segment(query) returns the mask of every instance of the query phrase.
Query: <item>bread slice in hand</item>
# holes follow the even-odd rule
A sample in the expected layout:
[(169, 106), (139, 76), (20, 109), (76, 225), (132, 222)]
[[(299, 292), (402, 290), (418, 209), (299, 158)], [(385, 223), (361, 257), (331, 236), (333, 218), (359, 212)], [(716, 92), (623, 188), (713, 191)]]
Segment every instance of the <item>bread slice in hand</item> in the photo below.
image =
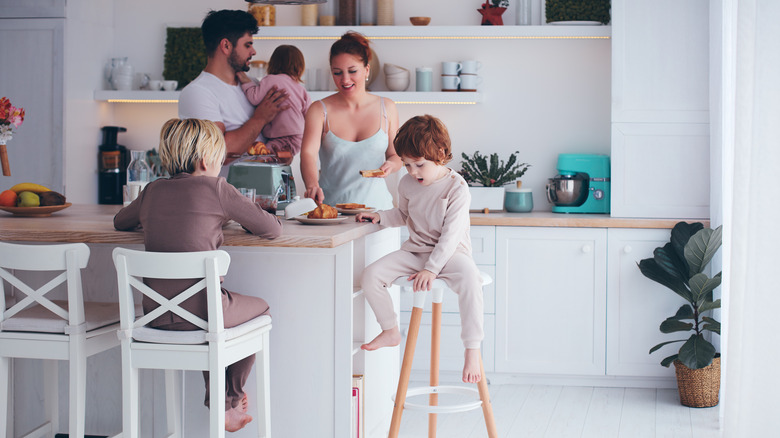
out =
[(386, 174), (380, 169), (376, 169), (374, 170), (360, 170), (360, 172), (361, 176), (366, 177), (376, 177), (383, 176)]

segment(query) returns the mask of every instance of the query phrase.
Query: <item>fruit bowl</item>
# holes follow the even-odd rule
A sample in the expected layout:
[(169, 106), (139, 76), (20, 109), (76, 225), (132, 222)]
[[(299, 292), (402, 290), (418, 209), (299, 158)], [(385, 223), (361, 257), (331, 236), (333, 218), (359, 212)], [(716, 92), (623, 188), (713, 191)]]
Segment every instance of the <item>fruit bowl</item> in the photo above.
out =
[(44, 217), (49, 216), (53, 213), (62, 210), (71, 206), (73, 204), (68, 202), (62, 205), (32, 207), (16, 207), (0, 206), (0, 210), (12, 213), (17, 216), (32, 217)]

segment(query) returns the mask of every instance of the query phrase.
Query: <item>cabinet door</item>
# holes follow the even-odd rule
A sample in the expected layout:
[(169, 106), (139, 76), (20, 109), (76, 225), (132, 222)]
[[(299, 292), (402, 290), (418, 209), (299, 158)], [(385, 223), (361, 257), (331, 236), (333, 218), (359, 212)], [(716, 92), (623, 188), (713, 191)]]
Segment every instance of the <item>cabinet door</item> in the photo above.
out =
[(63, 192), (63, 64), (63, 33), (64, 19), (0, 19), (0, 60), (2, 64), (2, 74), (0, 78), (0, 95), (8, 97), (14, 106), (24, 108), (26, 113), (24, 122), (16, 131), (7, 147), (12, 177), (5, 178), (6, 188), (21, 182), (35, 182), (46, 186), (56, 191)]
[(709, 0), (612, 0), (612, 122), (665, 123), (709, 123)]
[(653, 250), (669, 241), (671, 231), (667, 229), (610, 229), (608, 236), (608, 251), (609, 267), (607, 314), (607, 374), (623, 376), (674, 376), (674, 369), (660, 366), (662, 359), (674, 353), (680, 344), (667, 345), (651, 355), (647, 352), (655, 345), (661, 342), (676, 339), (673, 335), (665, 335), (660, 332), (659, 326), (663, 320), (673, 315), (684, 301), (672, 291), (642, 275), (637, 265), (641, 259), (653, 257)]
[(611, 215), (617, 217), (674, 218), (709, 218), (710, 177), (709, 124), (612, 123), (612, 150)]
[(518, 227), (497, 227), (496, 304), (496, 353), (495, 366), (497, 372), (580, 375), (603, 375), (605, 371), (606, 280), (606, 229), (597, 229)]

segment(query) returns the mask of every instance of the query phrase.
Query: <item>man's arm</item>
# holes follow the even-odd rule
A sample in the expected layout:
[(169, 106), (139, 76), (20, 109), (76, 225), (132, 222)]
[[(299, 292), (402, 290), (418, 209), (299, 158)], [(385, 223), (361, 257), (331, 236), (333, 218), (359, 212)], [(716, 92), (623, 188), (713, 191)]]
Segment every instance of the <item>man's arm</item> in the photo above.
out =
[(289, 104), (287, 103), (288, 95), (285, 90), (272, 87), (257, 106), (251, 118), (240, 127), (232, 131), (225, 131), (224, 124), (219, 123), (220, 127), (223, 131), (226, 143), (228, 162), (245, 152), (255, 141), (260, 134), (264, 126), (275, 118), (278, 113), (289, 108)]

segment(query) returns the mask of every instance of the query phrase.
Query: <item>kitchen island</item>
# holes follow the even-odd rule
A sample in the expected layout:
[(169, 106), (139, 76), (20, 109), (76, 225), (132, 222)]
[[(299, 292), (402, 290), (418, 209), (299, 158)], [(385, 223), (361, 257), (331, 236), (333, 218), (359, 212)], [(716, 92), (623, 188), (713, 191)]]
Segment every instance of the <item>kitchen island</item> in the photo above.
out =
[[(285, 221), (283, 234), (278, 239), (266, 240), (247, 233), (234, 222), (223, 228), (225, 239), (223, 247), (231, 256), (231, 266), (223, 284), (229, 290), (262, 297), (268, 301), (273, 319), (271, 335), (271, 392), (272, 428), (275, 436), (294, 437), (350, 437), (352, 374), (365, 374), (365, 431), (368, 437), (386, 434), (392, 410), (391, 394), (395, 391), (398, 374), (399, 348), (389, 348), (366, 354), (359, 349), (360, 344), (373, 338), (379, 331), (372, 313), (366, 309), (359, 288), (359, 276), (364, 266), (400, 246), (398, 229), (383, 229), (376, 225), (351, 221), (323, 226), (305, 225), (292, 220)], [(91, 247), (90, 263), (84, 273), (85, 297), (95, 301), (115, 301), (117, 297), (116, 279), (110, 252), (117, 246), (143, 248), (142, 231), (122, 232), (113, 229), (113, 217), (121, 206), (93, 205), (75, 205), (47, 217), (20, 217), (3, 214), (0, 218), (0, 240), (19, 242), (85, 242)], [(88, 366), (87, 431), (92, 434), (114, 434), (121, 428), (121, 403), (119, 350), (115, 349), (97, 356)], [(164, 429), (162, 372), (142, 373), (142, 436), (161, 436)], [(16, 360), (14, 395), (17, 433), (27, 430), (37, 422), (29, 389), (41, 379), (32, 361)], [(187, 373), (184, 388), (185, 404), (185, 437), (205, 436), (207, 416), (203, 406), (204, 386), (200, 373)], [(257, 436), (254, 422), (232, 437)], [(250, 401), (257, 398), (251, 380), (247, 385)], [(67, 394), (67, 379), (62, 379), (60, 394)], [(61, 401), (61, 412), (66, 412), (65, 402)]]

